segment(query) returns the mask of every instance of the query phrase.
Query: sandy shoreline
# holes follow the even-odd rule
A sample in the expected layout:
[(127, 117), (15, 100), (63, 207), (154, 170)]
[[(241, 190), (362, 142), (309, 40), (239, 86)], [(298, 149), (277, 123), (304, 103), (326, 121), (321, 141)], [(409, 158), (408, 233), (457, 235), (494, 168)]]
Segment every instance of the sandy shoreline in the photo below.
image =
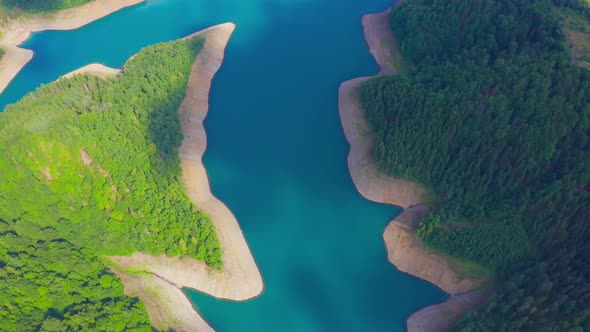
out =
[[(423, 248), (421, 241), (415, 234), (415, 228), (421, 219), (428, 214), (429, 208), (422, 203), (427, 192), (421, 185), (399, 178), (392, 177), (382, 173), (371, 156), (373, 140), (361, 106), (359, 86), (370, 77), (360, 77), (342, 83), (339, 89), (339, 111), (345, 135), (351, 146), (348, 158), (349, 172), (358, 191), (366, 198), (373, 201), (400, 206), (406, 210), (389, 223), (383, 234), (390, 262), (400, 270), (428, 281), (451, 294), (460, 294), (472, 291), (480, 286), (483, 280), (464, 279), (449, 266), (443, 258)], [(364, 15), (362, 19), (365, 38), (370, 51), (381, 69), (377, 75), (397, 73), (396, 61), (400, 58), (396, 39), (389, 26), (389, 13), (391, 8), (381, 13)], [(476, 301), (461, 301), (466, 295), (470, 300), (479, 297), (473, 292), (459, 296), (454, 296), (444, 303), (425, 308), (412, 315), (407, 321), (408, 331), (441, 331), (448, 327)]]
[(109, 67), (102, 64), (96, 63), (91, 64), (87, 65), (78, 69), (68, 73), (59, 78), (70, 78), (76, 75), (85, 74), (89, 74), (97, 76), (104, 79), (104, 78), (113, 77), (117, 75), (122, 70), (118, 69)]
[(465, 312), (471, 309), (479, 307), (482, 296), (486, 297), (488, 293), (482, 293), (478, 289), (467, 293), (456, 295), (452, 295), (448, 300), (443, 303), (429, 306), (422, 309), (410, 316), (407, 320), (407, 331), (443, 332), (453, 325)]
[[(225, 47), (236, 26), (232, 23), (226, 23), (198, 32), (187, 37), (198, 35), (207, 39), (193, 66), (185, 97), (178, 111), (184, 136), (179, 152), (186, 190), (192, 202), (210, 217), (216, 228), (223, 254), (224, 268), (220, 271), (210, 269), (203, 262), (188, 258), (154, 256), (138, 253), (128, 256), (118, 256), (109, 258), (122, 269), (138, 269), (147, 273), (140, 276), (115, 271), (122, 279), (129, 295), (138, 296), (145, 303), (152, 322), (158, 328), (173, 328), (180, 331), (207, 331), (211, 329), (191, 306), (188, 300), (180, 290), (184, 287), (192, 288), (219, 298), (241, 301), (249, 299), (259, 295), (263, 289), (263, 281), (260, 273), (236, 219), (228, 208), (211, 194), (206, 171), (201, 160), (207, 144), (203, 121), (208, 111), (208, 99), (212, 78), (220, 67), (223, 60)], [(149, 287), (157, 287), (159, 294), (154, 297)]]
[(20, 48), (14, 45), (9, 44), (5, 44), (0, 40), (0, 47), (5, 48), (5, 53), (0, 60), (0, 95), (12, 80), (20, 71), (33, 57), (33, 51), (26, 49)]
[(144, 0), (96, 0), (84, 5), (55, 13), (34, 15), (26, 18), (19, 18), (5, 22), (5, 26), (1, 28), (3, 33), (0, 42), (0, 46), (7, 51), (0, 61), (0, 93), (2, 93), (6, 87), (18, 73), (33, 57), (33, 53), (31, 50), (23, 49), (17, 46), (29, 38), (31, 33), (46, 30), (69, 30), (78, 28), (99, 19), (123, 8), (143, 2)]

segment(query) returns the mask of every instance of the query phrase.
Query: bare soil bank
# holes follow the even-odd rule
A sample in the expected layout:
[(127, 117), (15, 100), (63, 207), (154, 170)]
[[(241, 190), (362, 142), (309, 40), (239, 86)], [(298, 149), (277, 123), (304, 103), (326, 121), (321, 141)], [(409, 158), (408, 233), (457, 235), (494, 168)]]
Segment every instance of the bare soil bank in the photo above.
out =
[[(427, 307), (412, 315), (407, 321), (408, 331), (443, 331), (465, 312), (480, 302), (481, 293), (473, 290), (481, 286), (485, 280), (464, 278), (450, 266), (445, 258), (427, 249), (415, 234), (415, 229), (420, 220), (428, 214), (430, 208), (423, 203), (428, 191), (417, 183), (394, 177), (382, 173), (371, 156), (373, 139), (361, 105), (360, 85), (370, 77), (361, 77), (341, 83), (339, 91), (339, 111), (345, 135), (351, 146), (348, 158), (349, 171), (357, 189), (365, 198), (373, 201), (400, 206), (406, 210), (389, 223), (383, 234), (389, 260), (400, 270), (429, 281), (453, 296), (444, 303)], [(398, 43), (390, 28), (389, 9), (381, 13), (364, 15), (362, 19), (365, 38), (371, 53), (381, 68), (378, 75), (398, 73), (400, 68), (404, 66), (398, 47)]]

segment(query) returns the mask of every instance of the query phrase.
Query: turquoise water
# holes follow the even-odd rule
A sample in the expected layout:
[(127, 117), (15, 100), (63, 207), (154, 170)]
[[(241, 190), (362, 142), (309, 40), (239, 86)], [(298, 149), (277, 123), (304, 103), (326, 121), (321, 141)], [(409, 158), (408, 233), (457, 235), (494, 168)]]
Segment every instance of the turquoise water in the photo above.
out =
[(208, 26), (229, 21), (237, 22), (237, 28), (227, 49), (225, 62), (213, 82), (210, 112), (205, 124), (210, 144), (203, 160), (210, 176), (213, 192), (235, 212), (264, 277), (265, 291), (259, 298), (243, 303), (219, 300), (194, 291), (186, 291), (210, 323), (219, 331), (403, 331), (406, 317), (421, 307), (443, 301), (447, 296), (432, 285), (397, 271), (387, 260), (381, 234), (388, 221), (398, 213), (399, 209), (366, 201), (358, 194), (348, 174), (346, 163), (348, 147), (340, 125), (337, 108), (337, 88), (342, 81), (364, 75), (371, 75), (378, 70), (362, 38), (361, 14), (384, 10), (392, 0), (339, 1), (333, 0), (232, 1), (157, 0), (121, 11), (75, 31), (37, 33), (23, 45), (35, 50), (36, 56), (19, 75), (0, 98), (0, 107), (16, 100), (37, 86), (90, 62), (101, 62), (116, 68), (142, 47), (156, 42), (172, 40)]

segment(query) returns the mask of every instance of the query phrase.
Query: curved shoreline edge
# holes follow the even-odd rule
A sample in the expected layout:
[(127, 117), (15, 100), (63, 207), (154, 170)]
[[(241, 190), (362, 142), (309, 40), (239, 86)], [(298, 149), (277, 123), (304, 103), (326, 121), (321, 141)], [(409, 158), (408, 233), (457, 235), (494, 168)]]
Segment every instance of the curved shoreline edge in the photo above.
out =
[(90, 74), (104, 79), (105, 78), (113, 77), (119, 74), (121, 70), (116, 68), (109, 67), (99, 63), (92, 63), (68, 73), (59, 78), (70, 78), (76, 75), (85, 74)]
[(205, 38), (205, 44), (194, 62), (188, 84), (185, 97), (178, 111), (184, 138), (179, 149), (183, 179), (187, 193), (193, 203), (210, 217), (215, 226), (223, 254), (224, 267), (221, 271), (211, 269), (203, 262), (184, 257), (153, 256), (137, 252), (130, 256), (120, 256), (106, 257), (113, 263), (112, 270), (123, 282), (127, 296), (138, 296), (145, 306), (153, 326), (162, 330), (173, 329), (179, 331), (214, 331), (193, 308), (191, 303), (182, 291), (184, 287), (191, 288), (218, 298), (241, 301), (258, 296), (264, 290), (263, 280), (239, 225), (231, 211), (211, 193), (207, 174), (201, 159), (205, 151), (207, 143), (203, 121), (208, 112), (208, 99), (212, 79), (223, 62), (225, 48), (235, 28), (234, 23), (224, 23), (184, 37), (200, 36)]
[(33, 57), (33, 50), (17, 47), (23, 42), (29, 38), (32, 32), (37, 32), (47, 30), (72, 30), (83, 26), (108, 15), (121, 9), (144, 2), (146, 0), (95, 0), (95, 1), (73, 8), (60, 11), (56, 13), (38, 14), (25, 18), (19, 18), (6, 22), (0, 42), (0, 47), (4, 49), (5, 53), (0, 61), (0, 95), (12, 80), (20, 71)]
[(443, 331), (451, 326), (465, 312), (478, 306), (485, 294), (477, 289), (484, 283), (485, 279), (471, 279), (463, 278), (451, 268), (444, 258), (426, 249), (419, 238), (415, 234), (416, 225), (429, 213), (430, 209), (423, 201), (428, 191), (419, 184), (387, 175), (381, 172), (371, 156), (373, 139), (361, 105), (360, 87), (363, 82), (373, 77), (386, 74), (394, 74), (398, 71), (393, 60), (395, 54), (399, 54), (398, 43), (389, 26), (390, 7), (382, 13), (363, 15), (362, 20), (365, 39), (372, 55), (381, 69), (376, 76), (356, 78), (342, 83), (339, 89), (339, 111), (343, 129), (350, 146), (348, 158), (348, 168), (356, 188), (363, 197), (373, 201), (402, 207), (404, 211), (389, 223), (383, 234), (389, 261), (400, 270), (425, 280), (433, 284), (452, 295), (446, 302), (424, 308), (407, 318), (407, 331)]

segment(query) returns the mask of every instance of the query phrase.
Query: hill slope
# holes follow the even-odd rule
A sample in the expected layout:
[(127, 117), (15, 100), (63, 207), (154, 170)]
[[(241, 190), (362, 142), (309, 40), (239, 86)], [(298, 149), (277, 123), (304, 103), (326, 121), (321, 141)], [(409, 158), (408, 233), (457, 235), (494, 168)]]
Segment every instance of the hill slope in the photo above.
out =
[[(182, 139), (177, 110), (183, 99), (192, 64), (204, 43), (199, 37), (152, 46), (143, 50), (126, 64), (121, 74), (115, 79), (104, 80), (91, 76), (76, 76), (43, 86), (0, 114), (0, 210), (2, 240), (0, 244), (0, 282), (12, 286), (0, 296), (1, 320), (6, 327), (30, 326), (32, 330), (47, 326), (55, 330), (105, 329), (129, 330), (150, 328), (143, 306), (135, 300), (124, 298), (120, 281), (103, 266), (102, 257), (108, 255), (124, 255), (139, 251), (155, 255), (184, 256), (200, 259), (218, 270), (222, 267), (220, 246), (211, 221), (192, 204), (184, 191), (177, 149)], [(47, 278), (30, 278), (41, 273)]]
[[(363, 105), (376, 139), (373, 154), (383, 170), (390, 174), (423, 183), (437, 194), (436, 210), (421, 223), (418, 232), (427, 245), (437, 250), (499, 270), (501, 280), (513, 280), (504, 310), (514, 315), (496, 315), (494, 323), (515, 325), (490, 325), (490, 329), (557, 327), (539, 319), (544, 316), (561, 326), (577, 327), (588, 315), (588, 274), (576, 262), (586, 260), (584, 252), (577, 250), (588, 238), (590, 171), (590, 72), (572, 62), (572, 52), (567, 46), (563, 23), (558, 14), (565, 9), (584, 14), (584, 4), (576, 1), (520, 0), (507, 2), (487, 1), (454, 2), (435, 0), (410, 0), (392, 9), (391, 25), (400, 42), (405, 59), (412, 65), (405, 75), (384, 76), (367, 81), (362, 87)], [(531, 295), (525, 286), (531, 275), (532, 265), (551, 278), (556, 273), (566, 273), (569, 277), (560, 279), (560, 285)], [(568, 292), (574, 287), (580, 292)], [(566, 263), (553, 264), (554, 260)]]

